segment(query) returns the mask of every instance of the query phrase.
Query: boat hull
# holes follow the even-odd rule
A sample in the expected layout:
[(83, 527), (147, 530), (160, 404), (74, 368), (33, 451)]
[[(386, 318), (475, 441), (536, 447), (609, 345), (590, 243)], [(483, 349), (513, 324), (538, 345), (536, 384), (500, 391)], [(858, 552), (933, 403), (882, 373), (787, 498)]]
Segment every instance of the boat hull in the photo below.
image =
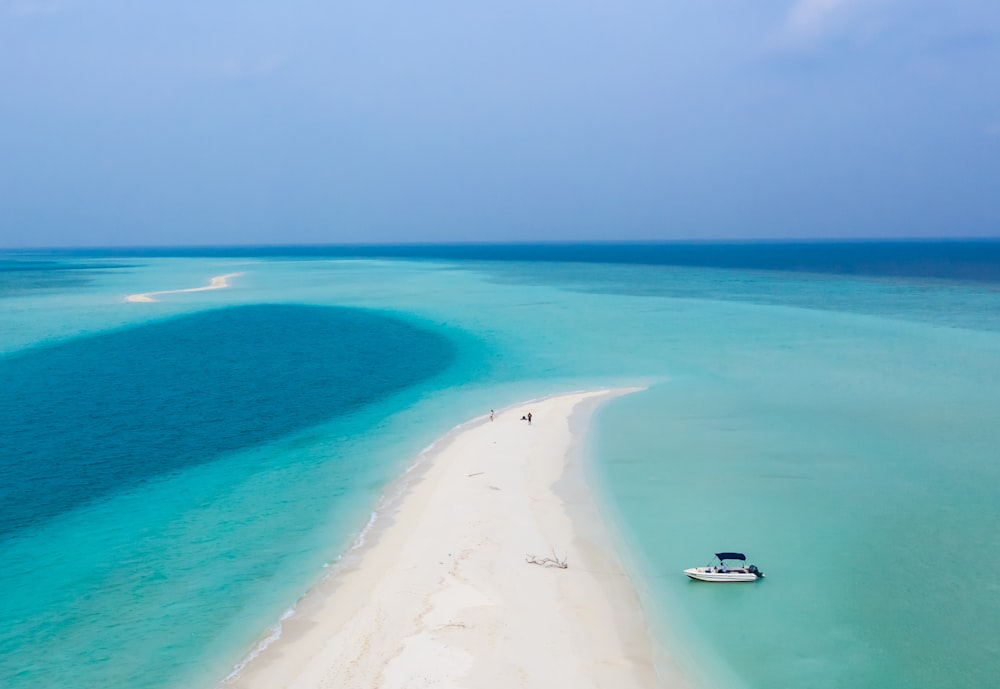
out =
[(715, 568), (698, 567), (684, 570), (684, 574), (694, 580), (718, 583), (752, 582), (758, 580), (758, 576), (749, 572), (721, 571)]

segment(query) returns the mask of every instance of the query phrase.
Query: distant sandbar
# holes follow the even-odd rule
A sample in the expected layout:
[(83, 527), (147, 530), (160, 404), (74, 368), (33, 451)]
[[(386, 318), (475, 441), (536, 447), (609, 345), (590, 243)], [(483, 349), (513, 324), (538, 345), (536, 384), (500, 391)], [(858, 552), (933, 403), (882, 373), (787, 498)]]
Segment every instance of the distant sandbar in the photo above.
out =
[(126, 301), (131, 302), (153, 302), (157, 301), (156, 297), (161, 295), (181, 293), (206, 291), (210, 290), (226, 288), (230, 286), (229, 279), (243, 275), (243, 272), (235, 272), (211, 278), (210, 284), (206, 286), (182, 289), (157, 291), (133, 294), (126, 297)]

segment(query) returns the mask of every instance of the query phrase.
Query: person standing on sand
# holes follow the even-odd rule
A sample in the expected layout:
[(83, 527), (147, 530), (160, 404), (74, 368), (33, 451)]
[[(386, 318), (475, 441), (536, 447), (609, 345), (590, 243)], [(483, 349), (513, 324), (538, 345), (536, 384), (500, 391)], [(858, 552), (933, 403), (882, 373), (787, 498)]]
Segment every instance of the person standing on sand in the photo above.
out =
[(494, 410), (491, 409), (490, 412), (490, 416), (489, 416), (491, 423), (494, 419)]
[(531, 412), (528, 412), (526, 416), (528, 424), (530, 425), (532, 421), (532, 416)]

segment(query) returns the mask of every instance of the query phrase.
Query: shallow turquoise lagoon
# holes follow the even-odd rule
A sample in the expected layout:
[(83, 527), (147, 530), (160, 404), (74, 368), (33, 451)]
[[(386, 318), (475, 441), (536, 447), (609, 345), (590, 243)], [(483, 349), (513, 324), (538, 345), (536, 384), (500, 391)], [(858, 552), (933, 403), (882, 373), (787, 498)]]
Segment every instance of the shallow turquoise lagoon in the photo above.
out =
[[(998, 504), (1000, 296), (991, 285), (658, 266), (530, 262), (280, 259), (261, 257), (75, 259), (72, 266), (4, 279), (0, 293), (0, 405), (5, 417), (2, 484), (6, 530), (0, 538), (0, 617), (10, 621), (0, 634), (0, 683), (13, 688), (46, 685), (163, 687), (215, 685), (276, 628), (280, 618), (364, 530), (384, 488), (434, 439), (469, 417), (537, 396), (600, 386), (643, 385), (647, 390), (611, 402), (597, 415), (588, 468), (616, 528), (648, 613), (674, 660), (705, 685), (725, 681), (745, 686), (878, 687), (983, 686), (1000, 670), (1000, 622), (993, 585), (966, 573), (996, 568)], [(747, 551), (769, 576), (753, 586), (719, 587), (688, 582), (679, 572), (725, 548)], [(158, 303), (126, 303), (126, 294), (206, 285), (212, 276), (241, 271), (230, 289), (167, 295)]]

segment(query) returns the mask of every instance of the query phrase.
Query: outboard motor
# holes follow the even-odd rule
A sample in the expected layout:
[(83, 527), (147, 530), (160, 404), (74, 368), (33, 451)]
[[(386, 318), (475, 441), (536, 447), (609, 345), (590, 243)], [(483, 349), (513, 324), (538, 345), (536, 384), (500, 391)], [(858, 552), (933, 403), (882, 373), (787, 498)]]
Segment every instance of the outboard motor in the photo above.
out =
[(761, 578), (765, 575), (757, 567), (756, 565), (751, 564), (747, 570), (749, 573), (754, 574), (757, 578)]

